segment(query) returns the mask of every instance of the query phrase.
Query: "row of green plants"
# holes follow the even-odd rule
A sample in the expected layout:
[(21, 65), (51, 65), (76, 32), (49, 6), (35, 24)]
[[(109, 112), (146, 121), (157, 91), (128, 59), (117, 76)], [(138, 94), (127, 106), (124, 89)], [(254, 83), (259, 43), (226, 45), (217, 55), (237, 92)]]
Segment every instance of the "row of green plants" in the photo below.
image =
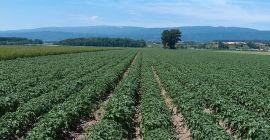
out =
[[(0, 96), (3, 96), (11, 94), (15, 92), (19, 92), (24, 90), (41, 84), (45, 82), (59, 79), (66, 76), (70, 71), (74, 71), (75, 68), (82, 68), (86, 67), (91, 62), (95, 62), (102, 57), (104, 52), (98, 53), (90, 53), (93, 54), (89, 56), (89, 53), (83, 53), (79, 55), (75, 54), (61, 55), (47, 56), (32, 58), (23, 59), (19, 59), (7, 61), (0, 61), (0, 67), (1, 65), (0, 74), (0, 78), (1, 80), (0, 85), (0, 89), (1, 93)], [(80, 59), (80, 61), (77, 60)]]
[[(254, 56), (250, 55), (246, 56), (229, 56), (233, 58), (221, 58), (219, 55), (211, 54), (215, 56), (215, 59), (205, 61), (203, 65), (198, 65), (205, 57), (192, 61), (194, 65), (188, 66), (193, 70), (192, 74), (186, 73), (184, 77), (183, 74), (184, 70), (181, 70), (182, 78), (181, 80), (186, 79), (194, 79), (189, 81), (194, 83), (195, 79), (197, 84), (200, 83), (200, 86), (192, 86), (188, 84), (184, 86), (188, 86), (192, 89), (196, 89), (200, 91), (202, 95), (201, 99), (205, 100), (204, 105), (209, 106), (215, 110), (218, 116), (227, 126), (229, 128), (233, 129), (236, 136), (243, 138), (258, 139), (267, 139), (270, 130), (269, 121), (269, 90), (266, 88), (268, 83), (267, 81), (269, 77), (264, 74), (265, 73), (264, 69), (268, 67), (267, 60), (269, 58), (262, 56)], [(233, 62), (229, 61), (225, 59), (233, 59), (239, 61)], [(264, 67), (259, 65), (258, 62), (265, 63)], [(178, 69), (183, 69), (183, 66), (177, 65)], [(222, 70), (216, 70), (216, 67), (222, 67)], [(172, 63), (176, 66), (176, 61)], [(203, 73), (211, 73), (207, 75)], [(216, 95), (213, 97), (213, 92)], [(216, 61), (218, 60), (224, 60), (222, 61)], [(231, 70), (227, 72), (229, 68)]]
[[(225, 96), (229, 96), (237, 104), (250, 111), (263, 116), (267, 121), (270, 116), (270, 102), (269, 98), (270, 88), (270, 84), (269, 83), (270, 77), (268, 73), (270, 66), (268, 62), (269, 58), (268, 56), (253, 55), (245, 54), (216, 53), (207, 52), (203, 53), (195, 54), (199, 57), (190, 58), (186, 58), (194, 65), (188, 65), (187, 67), (193, 70), (194, 75), (200, 75), (203, 79), (205, 81), (215, 86), (222, 91), (221, 93)], [(177, 65), (177, 67), (183, 69), (182, 71), (184, 71), (185, 64), (180, 62), (180, 63), (174, 60), (173, 65)]]
[[(0, 74), (0, 81), (1, 79), (0, 86), (1, 92), (0, 97), (5, 93), (9, 94), (11, 92), (15, 92), (20, 90), (18, 89), (23, 89), (31, 87), (48, 80), (53, 80), (59, 78), (57, 75), (60, 74), (64, 75), (69, 69), (77, 67), (84, 67), (88, 65), (87, 61), (95, 61), (95, 59), (100, 58), (106, 53), (110, 56), (110, 52), (98, 52), (89, 54), (90, 53), (72, 54), (45, 56), (32, 58), (28, 58), (18, 59), (6, 61), (0, 61), (0, 67), (1, 65)], [(119, 51), (115, 51), (115, 53), (119, 53)], [(16, 88), (20, 85), (21, 87)], [(77, 60), (80, 59), (80, 61)]]
[(112, 97), (109, 101), (105, 108), (105, 112), (106, 111), (102, 117), (101, 121), (95, 126), (91, 129), (87, 138), (87, 139), (92, 140), (102, 139), (119, 140), (132, 137), (131, 132), (132, 134), (133, 124), (133, 119), (135, 114), (136, 104), (136, 92), (138, 92), (140, 81), (141, 65), (142, 61), (141, 54), (139, 54), (134, 64), (131, 68), (127, 76), (123, 78), (123, 79), (116, 88), (113, 93)]
[[(48, 112), (58, 104), (63, 102), (69, 99), (71, 99), (75, 96), (85, 92), (89, 89), (88, 88), (93, 86), (92, 84), (99, 81), (96, 79), (107, 76), (103, 74), (110, 68), (116, 68), (120, 65), (126, 64), (128, 59), (131, 59), (131, 56), (128, 56), (128, 52), (126, 55), (122, 55), (108, 61), (109, 64), (101, 68), (99, 64), (93, 66), (89, 64), (89, 70), (92, 67), (96, 67), (97, 70), (87, 74), (77, 79), (71, 80), (67, 83), (63, 84), (58, 90), (43, 94), (37, 98), (33, 98), (26, 103), (19, 107), (15, 112), (7, 113), (0, 118), (0, 137), (4, 138), (8, 138), (14, 135), (24, 135), (26, 131), (28, 131), (33, 126), (35, 122), (39, 121), (40, 117), (44, 114)], [(106, 64), (105, 60), (104, 62), (99, 62)], [(126, 52), (121, 52), (124, 53)], [(89, 56), (84, 56), (87, 57)]]
[(0, 60), (14, 59), (18, 58), (27, 57), (31, 57), (42, 56), (51, 55), (66, 54), (75, 53), (90, 52), (94, 52), (107, 50), (111, 50), (113, 49), (106, 48), (102, 48), (84, 47), (73, 47), (55, 46), (28, 46), (18, 45), (12, 46), (8, 45), (10, 46), (0, 46)]
[(104, 97), (107, 93), (109, 91), (113, 88), (115, 84), (122, 75), (125, 70), (129, 65), (134, 57), (134, 55), (130, 55), (123, 61), (117, 62), (118, 64), (114, 66), (109, 67), (108, 66), (106, 70), (97, 72), (103, 76), (95, 76), (93, 81), (87, 84), (87, 85), (83, 90), (76, 94), (74, 94), (67, 98), (65, 102), (55, 106), (37, 122), (31, 130), (26, 135), (25, 139), (59, 139), (63, 137), (63, 132), (75, 126), (79, 123), (81, 117), (88, 115), (96, 110), (97, 106), (102, 102), (102, 97)]
[[(233, 139), (222, 127), (217, 124), (217, 120), (218, 121), (215, 117), (203, 112), (202, 97), (201, 93), (187, 89), (188, 88), (180, 85), (182, 84), (177, 81), (177, 78), (179, 75), (178, 71), (175, 68), (167, 69), (171, 67), (168, 65), (158, 64), (156, 67), (159, 75), (164, 85), (168, 95), (169, 96), (173, 99), (173, 101), (183, 116), (185, 120), (188, 127), (191, 130), (192, 138), (196, 140), (209, 139), (219, 139), (228, 140)], [(197, 85), (195, 86), (199, 86), (201, 85)]]
[[(66, 60), (64, 56), (63, 59), (57, 61), (53, 60), (53, 58), (58, 57), (59, 59), (59, 56), (53, 56), (51, 60), (46, 58), (48, 57), (42, 57), (38, 58), (39, 61), (35, 61), (36, 59), (20, 59), (9, 61), (0, 61), (1, 68), (0, 73), (1, 73), (0, 78), (1, 79), (0, 86), (1, 92), (0, 96), (4, 96), (9, 95), (13, 93), (19, 92), (37, 85), (37, 84), (45, 82), (49, 80), (51, 74), (53, 74), (52, 70), (59, 71), (61, 70), (59, 63), (66, 64), (65, 62)], [(65, 65), (62, 67), (65, 68)]]
[[(192, 131), (193, 137), (200, 139), (195, 133), (201, 133), (202, 138), (206, 138), (215, 133), (210, 131), (214, 130), (213, 126), (221, 120), (229, 128), (233, 129), (233, 135), (243, 138), (256, 139), (267, 139), (269, 136), (269, 119), (268, 115), (269, 101), (269, 91), (268, 84), (269, 77), (265, 71), (270, 65), (266, 63), (269, 58), (263, 56), (227, 54), (212, 52), (200, 52), (184, 51), (184, 52), (171, 53), (165, 52), (161, 55), (154, 57), (159, 68), (158, 71), (162, 78), (162, 79), (174, 100), (179, 107), (187, 121)], [(205, 108), (211, 108), (215, 111), (211, 114), (206, 113), (202, 111)], [(220, 136), (229, 135), (224, 132), (224, 129), (218, 125), (216, 125), (216, 130), (220, 130), (224, 134)], [(201, 119), (205, 117), (211, 120), (211, 123)], [(211, 128), (209, 132), (204, 130), (204, 128)], [(204, 116), (199, 119), (194, 117), (196, 116)], [(202, 126), (199, 130), (197, 126)], [(262, 67), (260, 64), (266, 64)], [(198, 122), (194, 120), (202, 120)]]
[(140, 126), (143, 139), (152, 140), (159, 138), (157, 139), (164, 139), (169, 140), (176, 139), (175, 131), (171, 122), (171, 113), (169, 109), (166, 105), (164, 99), (161, 97), (160, 90), (159, 86), (154, 77), (154, 75), (151, 68), (151, 62), (146, 58), (144, 58), (143, 63), (142, 70), (141, 95), (141, 111), (142, 119), (141, 126)]
[[(89, 57), (92, 59), (89, 59), (83, 60), (78, 63), (78, 60), (74, 61), (74, 59), (71, 63), (67, 63), (63, 65), (62, 64), (63, 69), (62, 73), (59, 69), (55, 68), (50, 69), (51, 71), (38, 82), (36, 81), (37, 84), (33, 85), (30, 87), (24, 82), (29, 80), (30, 79), (25, 79), (18, 82), (19, 86), (12, 88), (13, 90), (8, 95), (0, 97), (0, 116), (4, 115), (6, 112), (10, 112), (14, 111), (20, 106), (32, 99), (41, 96), (42, 94), (59, 91), (63, 85), (73, 84), (72, 83), (72, 81), (76, 80), (101, 68), (104, 67), (109, 64), (108, 60), (112, 59), (115, 55), (108, 57), (99, 58), (100, 55), (93, 57)], [(89, 64), (93, 64), (91, 63), (96, 64), (90, 67), (89, 68)], [(81, 66), (79, 66), (75, 63), (81, 64)], [(20, 89), (18, 88), (22, 89), (16, 91), (16, 89)], [(33, 70), (36, 67), (32, 67)], [(39, 71), (40, 74), (43, 71)], [(20, 75), (17, 76), (20, 77)], [(13, 78), (16, 79), (18, 78)], [(43, 81), (46, 80), (48, 81)]]

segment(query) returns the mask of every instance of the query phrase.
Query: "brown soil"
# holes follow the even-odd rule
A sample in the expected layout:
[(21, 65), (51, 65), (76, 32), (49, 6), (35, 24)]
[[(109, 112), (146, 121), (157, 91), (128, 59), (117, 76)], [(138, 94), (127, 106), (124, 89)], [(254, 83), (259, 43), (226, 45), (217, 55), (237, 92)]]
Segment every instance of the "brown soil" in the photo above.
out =
[(137, 122), (139, 125), (137, 126), (136, 127), (136, 131), (135, 136), (136, 138), (134, 139), (138, 140), (142, 140), (140, 126), (140, 124), (142, 117), (141, 118), (141, 113), (139, 113), (138, 116)]
[(140, 127), (142, 119), (141, 110), (141, 97), (140, 88), (141, 90), (140, 85), (142, 83), (139, 83), (139, 86), (136, 92), (136, 110), (133, 122), (134, 130), (133, 139), (138, 140), (142, 140), (141, 131)]
[(131, 63), (124, 73), (122, 79), (127, 76), (131, 68), (131, 67), (135, 62), (138, 56), (138, 52), (139, 53), (138, 51), (135, 57), (134, 57)]
[(226, 130), (226, 132), (230, 134), (231, 135), (233, 135), (233, 130), (230, 128), (226, 126), (224, 122), (220, 120), (219, 123), (220, 126)]
[(208, 114), (213, 114), (214, 112), (215, 111), (211, 108), (204, 108), (203, 112), (207, 113)]
[[(93, 114), (94, 117), (90, 118), (89, 117), (85, 118), (82, 118), (80, 122), (81, 122), (76, 128), (76, 130), (70, 131), (68, 131), (64, 132), (64, 139), (69, 140), (83, 140), (85, 139), (90, 128), (91, 128), (95, 125), (99, 123), (105, 111), (105, 107), (111, 98), (112, 96), (113, 90), (111, 90), (106, 96), (104, 101), (99, 107)], [(135, 62), (136, 58), (137, 60), (138, 53), (138, 51), (136, 55), (133, 59), (131, 63), (125, 71), (122, 76), (117, 83), (118, 84), (119, 84), (121, 80), (127, 76), (129, 72), (131, 67)]]
[(97, 124), (101, 120), (102, 116), (103, 115), (105, 111), (104, 108), (109, 101), (112, 96), (112, 93), (110, 93), (106, 100), (100, 105), (99, 109), (94, 112), (93, 114), (94, 118), (85, 119), (81, 119), (81, 124), (77, 127), (77, 131), (75, 132), (69, 132), (70, 135), (68, 139), (77, 140), (81, 140), (85, 139), (87, 135), (87, 131), (92, 127)]
[[(141, 140), (142, 140), (141, 131), (140, 127), (142, 119), (141, 112), (141, 95), (140, 91), (141, 87), (141, 83), (139, 81), (135, 94), (135, 109), (136, 107), (135, 113), (133, 117), (132, 127), (131, 130), (129, 130), (128, 138), (125, 139)], [(140, 74), (140, 78), (141, 80), (141, 76)]]
[(176, 129), (177, 135), (177, 139), (186, 140), (190, 140), (192, 139), (190, 131), (186, 125), (185, 122), (183, 115), (179, 112), (178, 113), (177, 108), (174, 104), (173, 101), (170, 97), (166, 95), (167, 93), (163, 86), (159, 77), (157, 74), (155, 69), (153, 65), (152, 68), (152, 70), (154, 74), (156, 80), (161, 90), (161, 95), (164, 99), (167, 106), (172, 112), (171, 120)]
[[(234, 136), (235, 132), (234, 134), (235, 131), (231, 128), (225, 125), (225, 123), (221, 120), (219, 120), (218, 124), (225, 130), (227, 130), (225, 131), (236, 139), (240, 139), (235, 135)], [(204, 108), (203, 112), (204, 112), (208, 114), (214, 114), (214, 112), (212, 108)]]

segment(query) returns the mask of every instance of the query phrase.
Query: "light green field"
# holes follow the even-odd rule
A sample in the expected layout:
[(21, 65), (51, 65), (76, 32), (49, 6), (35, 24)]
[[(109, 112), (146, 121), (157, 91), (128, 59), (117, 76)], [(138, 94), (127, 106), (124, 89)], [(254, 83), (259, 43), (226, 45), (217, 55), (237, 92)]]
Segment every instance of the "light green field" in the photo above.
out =
[(109, 48), (104, 48), (98, 47), (100, 48), (88, 47), (73, 47), (55, 46), (0, 46), (0, 60), (7, 59), (13, 59), (23, 57), (28, 57), (41, 56), (48, 55), (63, 54), (72, 53), (91, 52), (100, 51), (109, 50)]
[(222, 52), (235, 53), (244, 54), (248, 54), (261, 55), (270, 55), (270, 52), (262, 52), (248, 51), (219, 51), (217, 52)]

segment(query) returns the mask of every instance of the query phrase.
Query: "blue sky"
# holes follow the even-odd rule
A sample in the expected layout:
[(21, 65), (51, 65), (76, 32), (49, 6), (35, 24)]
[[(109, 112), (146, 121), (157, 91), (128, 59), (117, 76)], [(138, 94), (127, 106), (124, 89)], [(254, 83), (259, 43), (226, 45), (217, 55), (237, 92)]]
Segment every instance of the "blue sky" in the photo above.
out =
[(270, 0), (0, 0), (0, 30), (22, 29), (57, 26), (81, 26), (104, 25), (131, 26), (154, 27), (167, 27), (190, 26), (228, 26), (247, 27), (265, 30), (270, 30)]

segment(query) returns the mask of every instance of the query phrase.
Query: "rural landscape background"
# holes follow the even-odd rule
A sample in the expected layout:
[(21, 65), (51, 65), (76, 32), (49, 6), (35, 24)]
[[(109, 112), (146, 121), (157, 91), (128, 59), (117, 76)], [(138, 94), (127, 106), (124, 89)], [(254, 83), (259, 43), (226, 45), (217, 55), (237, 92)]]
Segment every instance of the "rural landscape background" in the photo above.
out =
[(139, 0), (14, 0), (0, 1), (0, 140), (120, 140), (124, 139), (147, 140), (266, 140), (270, 139), (270, 77), (269, 73), (270, 65), (270, 2), (265, 0), (254, 1), (250, 0), (188, 0), (184, 1), (174, 0), (155, 0), (151, 1)]

